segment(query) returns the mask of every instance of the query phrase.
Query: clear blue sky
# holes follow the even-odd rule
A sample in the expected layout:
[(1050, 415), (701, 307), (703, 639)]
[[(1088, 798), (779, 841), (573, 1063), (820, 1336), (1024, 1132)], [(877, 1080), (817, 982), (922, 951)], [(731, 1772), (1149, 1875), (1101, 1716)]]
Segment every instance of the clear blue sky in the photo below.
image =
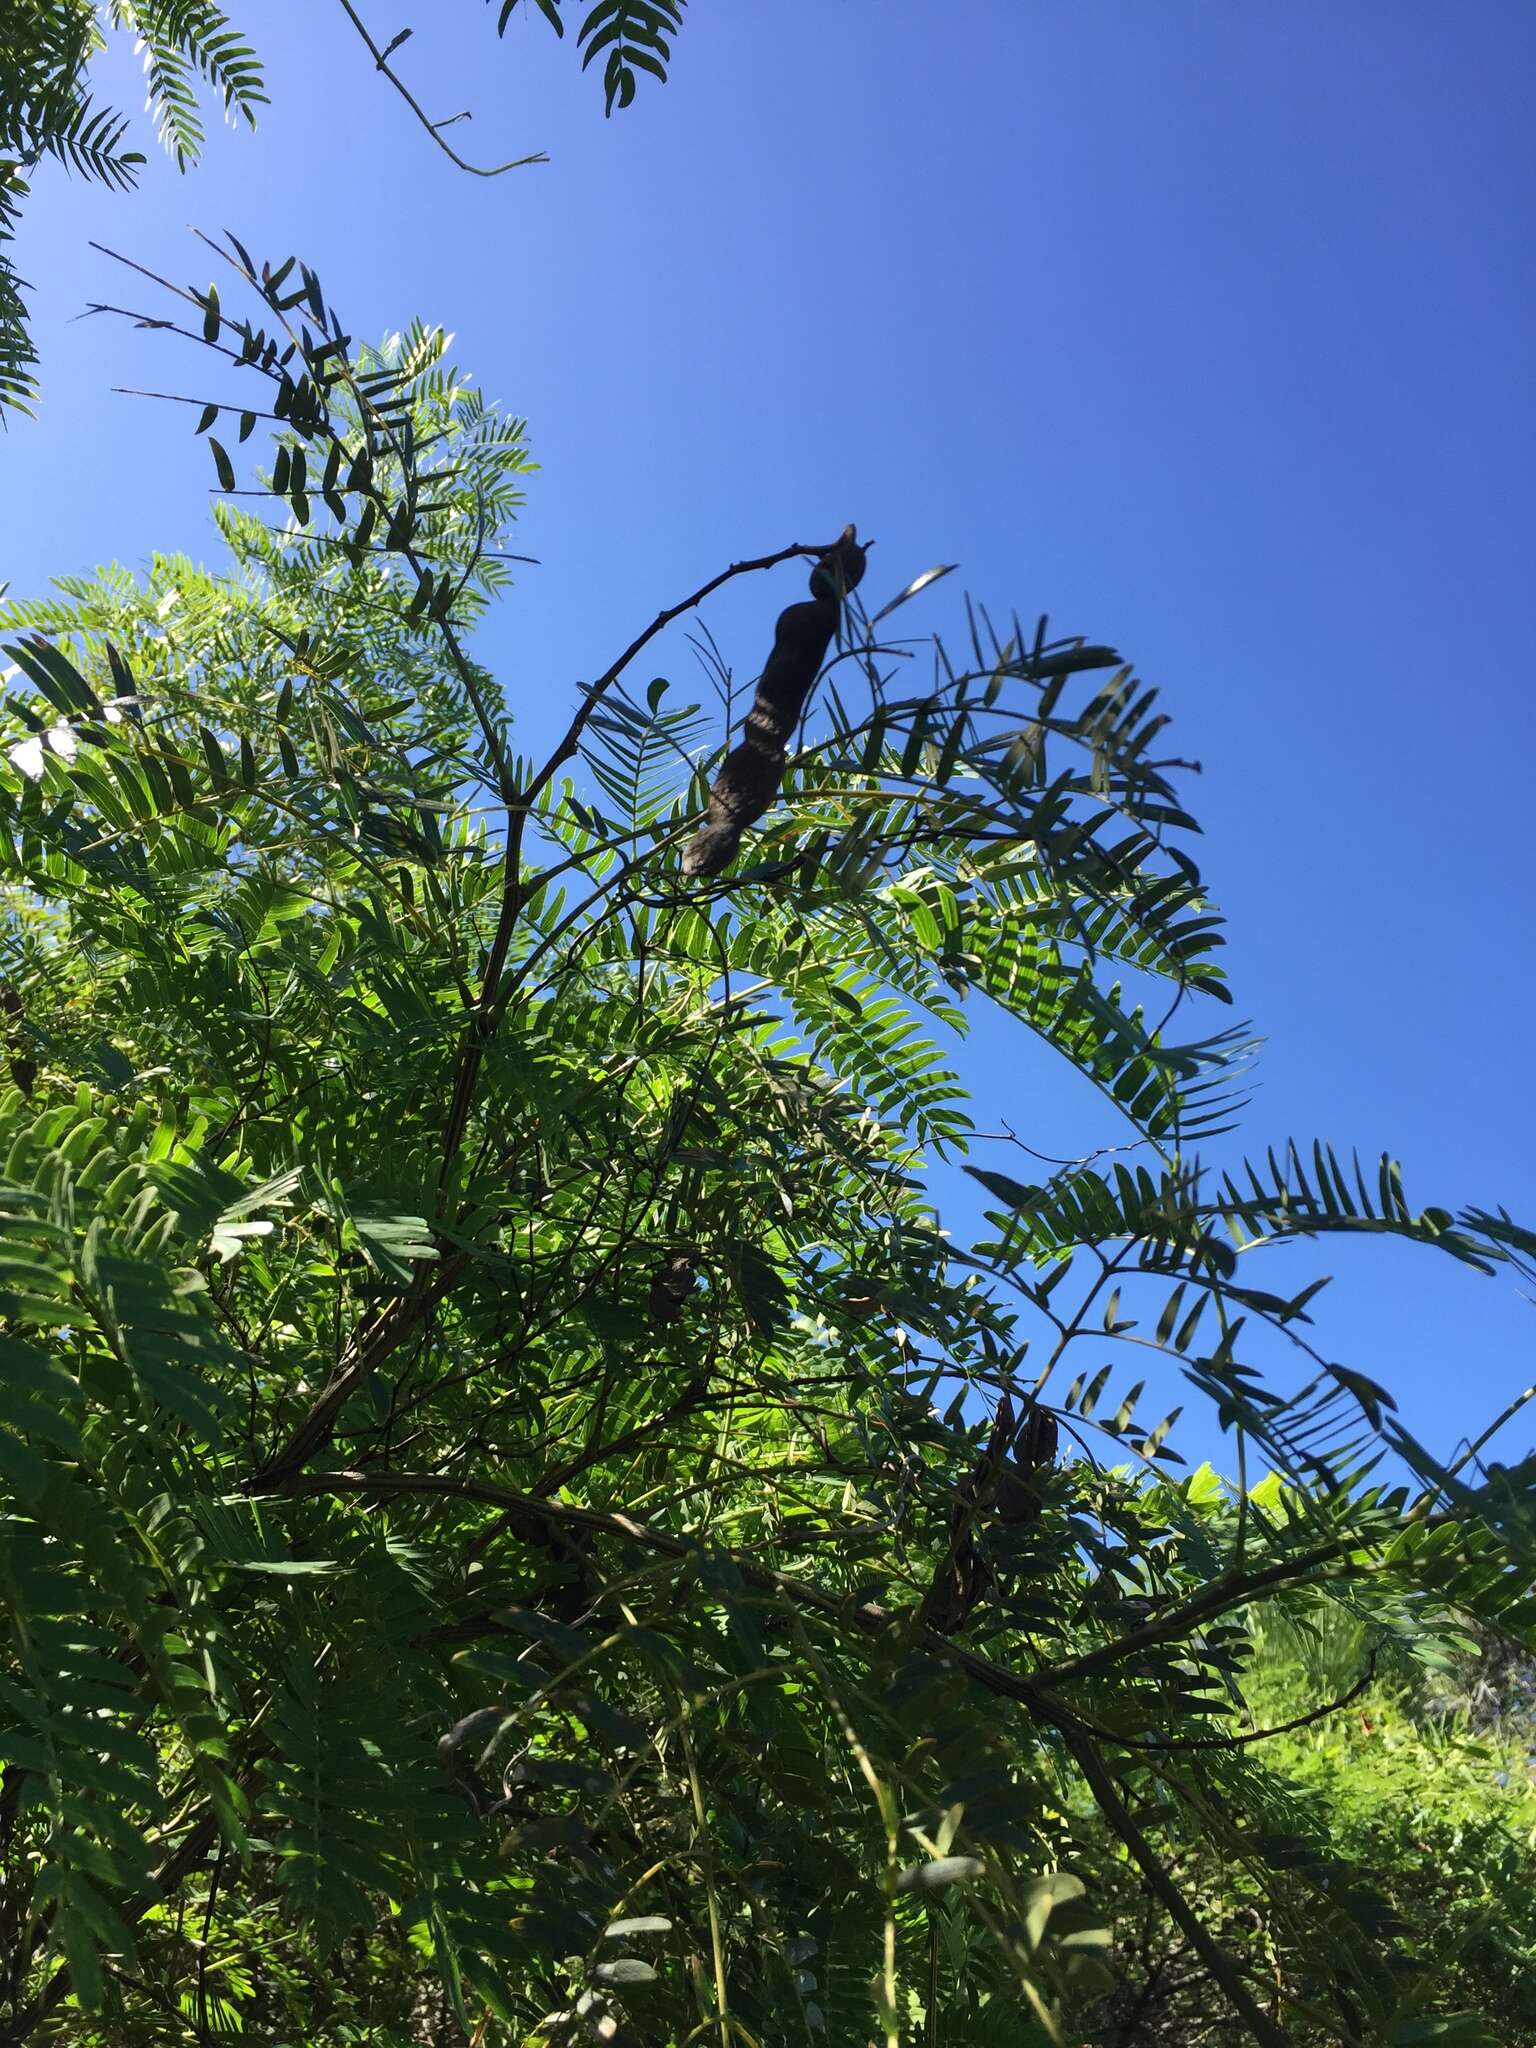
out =
[[(1401, 1153), (1414, 1200), (1499, 1203), (1536, 1220), (1532, 1052), (1533, 531), (1536, 167), (1528, 104), (1536, 51), (1531, 0), (1272, 0), (1262, 7), (1197, 0), (694, 0), (671, 83), (604, 123), (596, 80), (534, 20), (499, 46), (474, 0), (364, 8), (379, 40), (418, 20), (401, 63), (434, 114), (475, 108), (453, 137), (483, 161), (547, 147), (554, 162), (482, 185), (438, 157), (327, 0), (231, 0), (266, 57), (273, 105), (258, 137), (214, 128), (206, 165), (185, 181), (152, 161), (139, 198), (115, 199), (40, 172), (21, 247), (45, 355), (46, 409), (0, 442), (6, 513), (0, 573), (20, 593), (57, 574), (169, 547), (211, 553), (207, 452), (110, 384), (196, 389), (204, 367), (183, 344), (70, 318), (89, 300), (133, 291), (86, 237), (201, 284), (210, 270), (184, 224), (233, 228), (260, 257), (302, 253), (362, 335), (423, 315), (456, 330), (459, 360), (529, 424), (541, 462), (520, 543), (538, 557), (485, 640), (531, 744), (640, 623), (729, 560), (857, 522), (877, 537), (877, 596), (936, 559), (957, 560), (978, 597), (1118, 644), (1164, 692), (1181, 750), (1205, 764), (1190, 796), (1208, 831), (1201, 858), (1233, 926), (1229, 960), (1240, 1007), (1269, 1037), (1247, 1133), (1259, 1145), (1294, 1133)], [(1328, 1346), (1397, 1390), (1408, 1421), (1446, 1448), (1536, 1375), (1536, 1310), (1431, 1255), (1337, 1245)], [(1080, 1152), (1117, 1135), (1097, 1100), (988, 1030), (972, 1059), (986, 1119), (1003, 1115), (1046, 1150)], [(754, 590), (711, 615), (731, 659), (750, 675), (781, 597)], [(1522, 1418), (1503, 1454), (1528, 1448), (1536, 1425)], [(955, 624), (937, 592), (925, 619)]]

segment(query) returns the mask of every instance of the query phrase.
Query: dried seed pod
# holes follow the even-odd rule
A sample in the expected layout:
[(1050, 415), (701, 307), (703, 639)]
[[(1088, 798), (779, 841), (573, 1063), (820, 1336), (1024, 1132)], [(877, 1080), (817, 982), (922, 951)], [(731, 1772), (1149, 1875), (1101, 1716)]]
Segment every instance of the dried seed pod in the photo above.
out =
[(1024, 1471), (1033, 1472), (1054, 1463), (1057, 1454), (1059, 1434), (1056, 1416), (1050, 1411), (1031, 1404), (1021, 1419), (1013, 1439), (1012, 1456), (1016, 1465)]
[(864, 1322), (879, 1313), (884, 1304), (879, 1284), (866, 1276), (850, 1274), (845, 1277), (840, 1288), (840, 1308), (854, 1322)]
[(678, 1320), (696, 1283), (696, 1261), (691, 1253), (675, 1251), (667, 1254), (652, 1279), (649, 1297), (649, 1313), (653, 1325), (668, 1325)]
[(8, 982), (0, 982), (0, 1011), (10, 1020), (5, 1039), (8, 1064), (12, 1078), (23, 1095), (31, 1097), (35, 1084), (37, 1071), (36, 1062), (28, 1055), (24, 1028), (25, 1014), (21, 994)]
[(951, 1536), (951, 1547), (939, 1567), (922, 1603), (922, 1618), (927, 1625), (947, 1636), (953, 1636), (964, 1625), (993, 1582), (993, 1574), (981, 1556), (972, 1535), (967, 1529), (956, 1544)]
[(1047, 1410), (1030, 1405), (1014, 1431), (1008, 1456), (998, 1472), (993, 1503), (997, 1518), (1007, 1526), (1024, 1526), (1038, 1515), (1044, 1500), (1033, 1476), (1049, 1468), (1054, 1461), (1058, 1442), (1056, 1418)]
[(744, 828), (766, 813), (777, 793), (787, 763), (786, 744), (798, 722), (837, 628), (843, 599), (863, 577), (866, 554), (851, 524), (813, 567), (810, 579), (811, 598), (786, 608), (777, 619), (773, 648), (757, 688), (740, 743), (726, 756), (712, 786), (706, 823), (683, 850), (682, 865), (685, 875), (703, 879), (719, 873), (736, 854)]

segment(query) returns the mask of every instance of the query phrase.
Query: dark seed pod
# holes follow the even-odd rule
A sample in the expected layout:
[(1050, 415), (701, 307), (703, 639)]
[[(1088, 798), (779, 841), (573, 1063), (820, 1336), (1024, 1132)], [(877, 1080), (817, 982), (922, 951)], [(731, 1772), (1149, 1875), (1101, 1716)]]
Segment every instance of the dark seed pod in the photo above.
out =
[(464, 1717), (439, 1738), (439, 1749), (446, 1757), (474, 1743), (484, 1741), (509, 1718), (504, 1706), (496, 1705), (475, 1710)]
[(653, 1325), (669, 1325), (679, 1318), (696, 1283), (696, 1263), (691, 1253), (673, 1252), (667, 1255), (653, 1277), (649, 1297), (649, 1314)]
[(24, 1096), (31, 1097), (35, 1084), (37, 1071), (36, 1062), (27, 1054), (24, 1027), (24, 1007), (20, 995), (10, 983), (4, 981), (0, 986), (0, 1009), (10, 1021), (6, 1036), (6, 1048), (9, 1067), (13, 1081)]
[(981, 1556), (968, 1529), (943, 1560), (922, 1603), (922, 1617), (926, 1624), (946, 1636), (952, 1636), (962, 1628), (993, 1582), (993, 1574)]
[(993, 1507), (999, 1521), (1009, 1526), (1021, 1526), (1033, 1521), (1044, 1503), (1033, 1476), (1049, 1468), (1055, 1460), (1058, 1438), (1056, 1419), (1049, 1411), (1031, 1405), (1019, 1421), (1008, 1457), (998, 1472)]
[(843, 1313), (856, 1322), (864, 1322), (879, 1313), (884, 1305), (883, 1296), (878, 1283), (861, 1275), (847, 1275), (840, 1292), (840, 1305)]
[(811, 598), (784, 609), (777, 620), (773, 647), (758, 685), (740, 743), (727, 755), (712, 785), (706, 823), (684, 849), (682, 864), (684, 875), (703, 879), (719, 873), (737, 853), (744, 828), (765, 814), (776, 796), (787, 762), (786, 745), (798, 722), (838, 626), (843, 599), (863, 578), (866, 554), (851, 525), (814, 566), (810, 578)]
[(993, 1505), (998, 1520), (1007, 1527), (1027, 1526), (1039, 1514), (1042, 1504), (1041, 1498), (1033, 1485), (1014, 1468), (1005, 1466), (998, 1476)]
[(1012, 1455), (1015, 1463), (1023, 1470), (1032, 1472), (1054, 1463), (1058, 1447), (1058, 1427), (1055, 1415), (1048, 1410), (1031, 1405), (1021, 1419), (1014, 1437)]

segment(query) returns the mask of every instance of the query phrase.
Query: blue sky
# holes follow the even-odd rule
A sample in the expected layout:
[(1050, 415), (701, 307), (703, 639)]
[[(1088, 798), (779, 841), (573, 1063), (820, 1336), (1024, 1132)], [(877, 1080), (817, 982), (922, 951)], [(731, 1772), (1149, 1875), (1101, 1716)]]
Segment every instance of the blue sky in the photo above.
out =
[[(111, 384), (194, 389), (202, 367), (182, 345), (71, 316), (129, 288), (87, 237), (198, 284), (209, 271), (185, 224), (234, 229), (259, 257), (301, 253), (362, 335), (423, 315), (456, 331), (459, 360), (529, 426), (540, 462), (519, 544), (538, 557), (484, 639), (531, 747), (640, 623), (730, 560), (858, 523), (878, 539), (870, 590), (884, 596), (936, 559), (963, 564), (914, 623), (955, 626), (952, 588), (1118, 645), (1163, 692), (1179, 750), (1204, 764), (1190, 798), (1207, 831), (1200, 857), (1228, 916), (1237, 1005), (1269, 1038), (1245, 1134), (1258, 1145), (1295, 1134), (1400, 1153), (1415, 1200), (1499, 1204), (1536, 1219), (1532, 1046), (1533, 533), (1536, 161), (1525, 101), (1536, 66), (1536, 11), (1524, 0), (1222, 6), (1215, 0), (694, 0), (671, 83), (605, 123), (597, 83), (534, 19), (497, 46), (485, 8), (440, 0), (398, 60), (434, 114), (474, 107), (453, 138), (481, 161), (547, 148), (554, 161), (486, 184), (456, 173), (371, 70), (340, 9), (317, 0), (232, 4), (265, 56), (273, 105), (257, 137), (213, 127), (206, 163), (186, 180), (152, 159), (139, 197), (118, 199), (41, 171), (20, 249), (45, 354), (46, 406), (0, 441), (7, 508), (0, 572), (17, 594), (111, 558), (138, 565), (154, 547), (212, 554), (206, 451)], [(1425, 1254), (1337, 1245), (1326, 1347), (1395, 1388), (1409, 1423), (1446, 1447), (1536, 1376), (1536, 1312), (1514, 1292)], [(1118, 1135), (1097, 1099), (988, 1028), (970, 1054), (984, 1129), (1003, 1116), (1045, 1151), (1079, 1153)], [(710, 620), (739, 672), (754, 671), (783, 591), (734, 592)], [(370, 0), (365, 17), (385, 41), (413, 11)], [(137, 77), (121, 59), (108, 78), (136, 108)], [(679, 642), (661, 663), (687, 682), (692, 659)], [(1503, 1454), (1527, 1449), (1536, 1429), (1522, 1417)]]

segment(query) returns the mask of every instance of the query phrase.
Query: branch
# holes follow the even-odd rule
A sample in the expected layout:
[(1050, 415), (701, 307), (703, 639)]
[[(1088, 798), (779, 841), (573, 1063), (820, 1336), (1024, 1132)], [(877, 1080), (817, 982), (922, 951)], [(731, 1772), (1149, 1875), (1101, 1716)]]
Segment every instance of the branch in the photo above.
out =
[(1064, 1739), (1108, 1826), (1120, 1839), (1176, 1925), (1180, 1928), (1260, 2048), (1291, 2048), (1288, 2036), (1259, 2008), (1232, 1959), (1212, 1937), (1176, 1885), (1128, 1810), (1114, 1781), (1090, 1745), (1072, 1729), (1063, 1730)]
[(440, 131), (441, 125), (432, 121), (404, 83), (388, 64), (385, 52), (379, 48), (349, 0), (340, 0), (341, 5), (375, 60), (375, 66), (391, 83), (409, 106), (421, 125), (441, 150), (461, 169), (473, 175), (487, 179), (497, 177), (510, 170), (549, 161), (547, 154), (540, 152), (489, 168), (477, 166), (460, 157), (444, 139)]
[[(712, 1396), (705, 1380), (694, 1381), (668, 1408), (610, 1440), (589, 1447), (573, 1459), (548, 1473), (539, 1483), (536, 1498), (543, 1498), (562, 1489), (569, 1481), (605, 1458), (622, 1454), (709, 1402), (734, 1399), (734, 1390), (728, 1389)], [(518, 1511), (509, 1508), (470, 1543), (465, 1554), (468, 1559), (476, 1558), (502, 1529), (516, 1525)]]
[[(430, 1299), (392, 1303), (284, 1447), (247, 1485), (248, 1494), (303, 1496), (416, 1496), (483, 1503), (506, 1516), (562, 1524), (622, 1540), (683, 1563), (697, 1554), (700, 1546), (620, 1512), (586, 1508), (495, 1484), (431, 1473), (374, 1473), (352, 1469), (306, 1474), (292, 1463), (310, 1456), (359, 1376), (397, 1344), (410, 1326), (402, 1312), (426, 1313)], [(1123, 1738), (1092, 1729), (1050, 1694), (1049, 1686), (1093, 1660), (1081, 1659), (1031, 1675), (1016, 1674), (926, 1628), (921, 1637), (992, 1693), (1020, 1703), (1039, 1721), (1057, 1727), (1107, 1820), (1145, 1873), (1148, 1882), (1263, 2048), (1291, 2048), (1287, 2038), (1257, 2007), (1229, 1958), (1202, 1926), (1130, 1816), (1087, 1737), (1122, 1742)], [(738, 1556), (732, 1559), (744, 1583), (869, 1638), (882, 1635), (902, 1617), (873, 1600), (858, 1602)], [(167, 1895), (205, 1858), (218, 1832), (215, 1818), (206, 1812), (156, 1874), (155, 1898)], [(1281, 1727), (1215, 1742), (1250, 1741), (1306, 1724), (1356, 1698), (1374, 1672), (1374, 1651), (1369, 1670), (1348, 1695)], [(68, 1971), (60, 1971), (23, 2022), (26, 2027), (55, 2002), (68, 1986)], [(1255, 1575), (1242, 1588), (1244, 1595), (1284, 1574), (1273, 1571)], [(18, 2048), (26, 2032), (0, 2033), (0, 2048)]]
[(1352, 1705), (1375, 1680), (1380, 1643), (1371, 1646), (1363, 1673), (1343, 1694), (1297, 1714), (1285, 1722), (1240, 1733), (1187, 1738), (1149, 1739), (1131, 1737), (1100, 1727), (1076, 1714), (1070, 1716), (1075, 1727), (1094, 1738), (1128, 1750), (1157, 1755), (1231, 1749), (1252, 1745), (1311, 1726)]
[(350, 1341), (328, 1383), (282, 1445), (258, 1469), (245, 1486), (250, 1494), (279, 1491), (328, 1440), (337, 1415), (353, 1392), (443, 1298), (469, 1260), (467, 1254), (460, 1253), (441, 1262), (430, 1286), (418, 1294), (395, 1297)]
[(1212, 1581), (1202, 1593), (1169, 1614), (1145, 1624), (1114, 1642), (1066, 1661), (1051, 1671), (1053, 1681), (1064, 1682), (1091, 1676), (1141, 1650), (1184, 1633), (1187, 1629), (1289, 1578), (1336, 1561), (1360, 1546), (1354, 1542), (1337, 1542), (1268, 1567), (1245, 1578), (1229, 1572)]
[[(1096, 1727), (1054, 1695), (1056, 1686), (1146, 1644), (1147, 1629), (1097, 1652), (1028, 1674), (1014, 1672), (925, 1625), (921, 1637), (990, 1693), (1019, 1703), (1038, 1720), (1059, 1729), (1070, 1747), (1086, 1737), (1150, 1754), (1241, 1748), (1304, 1727), (1350, 1705), (1374, 1678), (1378, 1651), (1372, 1649), (1365, 1673), (1346, 1693), (1275, 1727), (1224, 1736), (1146, 1741)], [(698, 1546), (623, 1513), (597, 1510), (490, 1483), (426, 1473), (374, 1473), (351, 1469), (311, 1474), (294, 1473), (264, 1483), (260, 1490), (298, 1495), (418, 1495), (478, 1502), (502, 1510), (502, 1524), (515, 1527), (519, 1519), (561, 1523), (618, 1539), (682, 1561), (696, 1554)], [(856, 1603), (804, 1580), (752, 1562), (733, 1552), (732, 1562), (746, 1583), (868, 1637), (881, 1635), (902, 1617), (874, 1600)], [(1229, 1600), (1242, 1599), (1316, 1562), (1316, 1555), (1256, 1574), (1227, 1592)], [(1196, 1602), (1179, 1616), (1187, 1626)], [(1156, 1631), (1159, 1636), (1173, 1632), (1166, 1625)]]
[(695, 1380), (665, 1409), (646, 1420), (636, 1424), (610, 1440), (592, 1445), (565, 1464), (547, 1475), (540, 1483), (539, 1492), (545, 1496), (559, 1491), (582, 1472), (605, 1459), (626, 1453), (667, 1427), (706, 1405), (714, 1405), (734, 1398), (734, 1390), (726, 1389), (712, 1394), (706, 1378)]
[(579, 736), (602, 698), (639, 652), (664, 628), (700, 604), (727, 582), (742, 575), (767, 571), (797, 557), (819, 558), (835, 549), (836, 543), (813, 546), (795, 543), (763, 557), (732, 564), (679, 603), (659, 613), (591, 687), (554, 753), (524, 795), (524, 801), (531, 803), (546, 788), (563, 762), (575, 754)]
[(582, 732), (606, 694), (636, 656), (667, 626), (699, 605), (730, 580), (743, 575), (765, 571), (797, 557), (818, 557), (828, 549), (795, 543), (764, 557), (731, 564), (680, 602), (660, 612), (585, 693), (585, 697), (552, 754), (527, 786), (518, 791), (504, 786), (501, 794), (508, 807), (500, 915), (483, 973), (471, 1034), (462, 1050), (445, 1129), (439, 1187), (445, 1188), (466, 1129), (485, 1047), (495, 1028), (496, 1002), (521, 907), (522, 843), (529, 813), (565, 762), (575, 755)]
[[(297, 1472), (275, 1479), (264, 1479), (259, 1491), (300, 1496), (347, 1494), (381, 1497), (412, 1494), (477, 1502), (529, 1519), (556, 1522), (639, 1545), (661, 1555), (685, 1561), (697, 1556), (700, 1546), (623, 1514), (581, 1507), (503, 1486), (429, 1473), (377, 1473), (349, 1469), (309, 1473)], [(836, 1594), (768, 1568), (738, 1559), (735, 1565), (747, 1583), (872, 1635), (881, 1634), (895, 1618), (892, 1611), (871, 1600), (855, 1604)]]

